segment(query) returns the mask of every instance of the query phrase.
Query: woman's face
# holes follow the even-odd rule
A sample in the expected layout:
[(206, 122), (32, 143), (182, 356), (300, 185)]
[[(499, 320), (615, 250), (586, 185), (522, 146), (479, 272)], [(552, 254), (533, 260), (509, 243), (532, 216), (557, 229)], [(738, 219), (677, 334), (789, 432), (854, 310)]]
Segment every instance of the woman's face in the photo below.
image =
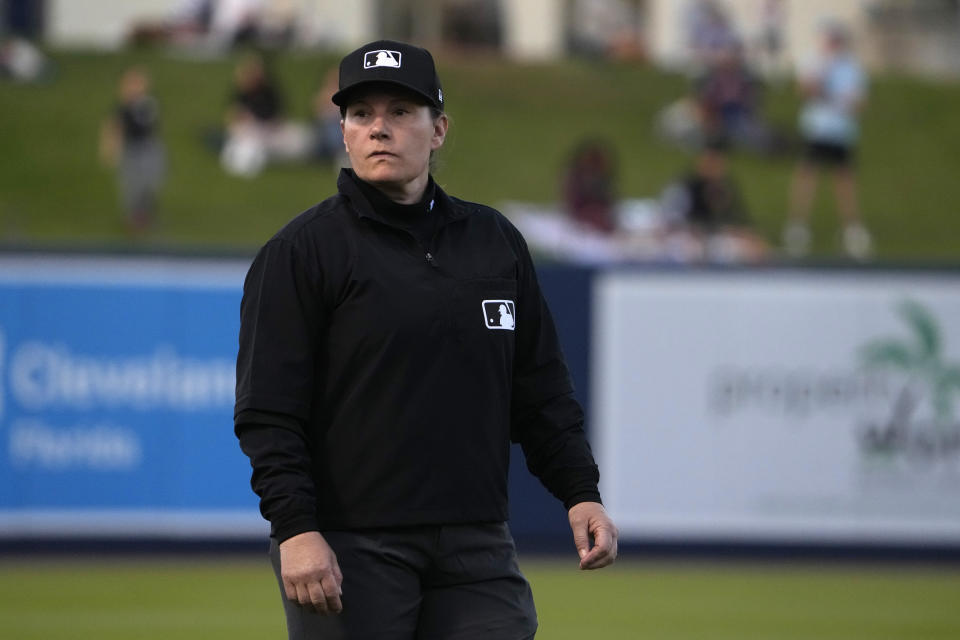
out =
[(429, 107), (406, 93), (379, 88), (357, 94), (349, 103), (341, 123), (345, 147), (356, 175), (364, 181), (384, 187), (399, 189), (422, 180), (425, 186), (429, 168), (430, 152), (442, 146), (448, 126), (447, 117), (442, 115), (434, 121)]

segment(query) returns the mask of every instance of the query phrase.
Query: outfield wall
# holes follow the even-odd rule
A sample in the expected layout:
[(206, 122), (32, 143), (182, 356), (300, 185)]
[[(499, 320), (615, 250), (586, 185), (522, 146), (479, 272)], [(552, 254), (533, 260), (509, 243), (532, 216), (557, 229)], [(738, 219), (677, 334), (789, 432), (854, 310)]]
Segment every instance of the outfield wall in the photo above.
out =
[[(591, 419), (591, 436), (603, 473), (602, 490), (626, 541), (960, 545), (960, 272), (614, 269), (544, 266), (540, 271), (580, 397)], [(258, 539), (268, 532), (248, 486), (249, 468), (231, 431), (239, 295), (248, 260), (63, 256), (0, 254), (0, 539), (68, 538)], [(522, 456), (515, 449), (511, 478), (512, 526), (519, 542), (564, 544), (569, 537), (562, 508), (523, 469)]]

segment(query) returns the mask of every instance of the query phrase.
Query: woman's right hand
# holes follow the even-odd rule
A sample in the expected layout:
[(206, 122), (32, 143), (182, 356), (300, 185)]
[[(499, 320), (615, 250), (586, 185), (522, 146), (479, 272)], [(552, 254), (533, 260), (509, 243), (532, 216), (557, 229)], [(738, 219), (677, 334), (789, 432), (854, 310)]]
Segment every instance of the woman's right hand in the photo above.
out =
[(342, 612), (341, 594), (343, 577), (333, 550), (318, 531), (310, 531), (293, 536), (279, 544), (281, 574), (286, 596), (290, 600), (312, 608), (321, 615), (334, 615)]

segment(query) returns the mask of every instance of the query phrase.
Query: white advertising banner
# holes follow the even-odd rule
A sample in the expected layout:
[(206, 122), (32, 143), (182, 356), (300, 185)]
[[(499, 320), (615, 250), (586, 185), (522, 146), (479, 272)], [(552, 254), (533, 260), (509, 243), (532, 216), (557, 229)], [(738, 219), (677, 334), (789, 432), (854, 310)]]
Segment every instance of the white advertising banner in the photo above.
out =
[(593, 350), (593, 430), (604, 498), (625, 539), (724, 540), (736, 541), (960, 544), (960, 274), (780, 271), (688, 273), (614, 271), (598, 275), (594, 291)]

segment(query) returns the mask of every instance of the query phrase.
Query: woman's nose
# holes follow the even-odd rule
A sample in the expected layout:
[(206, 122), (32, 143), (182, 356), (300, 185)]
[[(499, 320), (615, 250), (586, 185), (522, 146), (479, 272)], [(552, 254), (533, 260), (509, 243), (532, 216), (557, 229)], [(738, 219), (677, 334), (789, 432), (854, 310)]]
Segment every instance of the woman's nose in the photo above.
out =
[(377, 117), (371, 125), (370, 137), (374, 139), (383, 139), (389, 137), (389, 132), (382, 117)]

